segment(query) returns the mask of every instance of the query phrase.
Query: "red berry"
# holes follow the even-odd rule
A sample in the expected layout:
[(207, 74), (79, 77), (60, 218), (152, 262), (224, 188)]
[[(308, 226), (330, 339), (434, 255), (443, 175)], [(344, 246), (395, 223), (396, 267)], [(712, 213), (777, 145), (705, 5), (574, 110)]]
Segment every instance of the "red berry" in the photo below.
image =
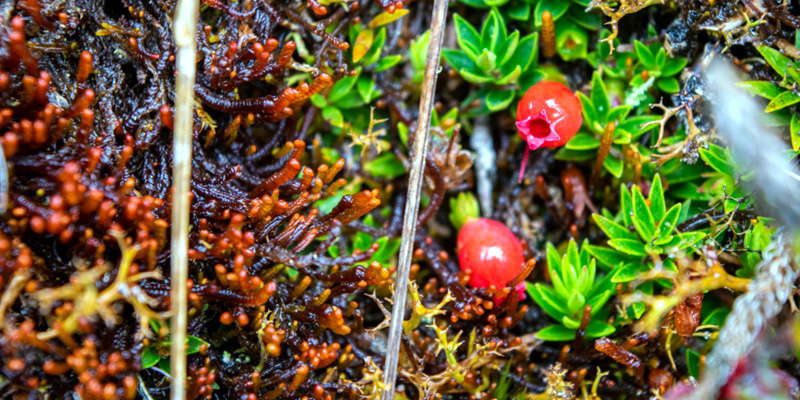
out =
[(519, 134), (528, 144), (522, 164), (520, 176), (521, 181), (529, 150), (534, 150), (540, 147), (558, 147), (563, 145), (576, 134), (582, 123), (582, 107), (578, 97), (562, 83), (549, 81), (542, 81), (529, 88), (519, 103), (517, 109), (516, 124)]
[(476, 288), (487, 288), (492, 285), (499, 289), (506, 287), (508, 283), (519, 275), (523, 268), (525, 263), (522, 244), (505, 225), (494, 220), (483, 218), (471, 219), (463, 225), (459, 232), (457, 240), (457, 252), (461, 269), (472, 272), (470, 278), (469, 285)]

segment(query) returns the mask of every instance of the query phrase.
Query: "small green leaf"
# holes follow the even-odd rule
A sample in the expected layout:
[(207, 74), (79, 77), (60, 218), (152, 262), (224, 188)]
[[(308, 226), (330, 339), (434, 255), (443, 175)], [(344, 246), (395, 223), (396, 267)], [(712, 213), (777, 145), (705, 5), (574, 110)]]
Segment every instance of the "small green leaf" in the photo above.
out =
[(390, 13), (385, 11), (379, 14), (369, 22), (369, 28), (374, 28), (386, 25), (399, 19), (408, 14), (410, 10), (406, 8), (402, 8)]
[(477, 73), (469, 71), (471, 70), (461, 69), (463, 70), (459, 70), (460, 75), (468, 82), (477, 84), (486, 83), (493, 81), (495, 79), (491, 76), (487, 75), (481, 75)]
[(343, 115), (340, 110), (334, 107), (326, 107), (322, 109), (322, 117), (332, 125), (336, 127), (343, 127), (344, 121)]
[(666, 206), (665, 202), (663, 185), (662, 184), (660, 174), (656, 174), (651, 185), (649, 196), (648, 198), (650, 202), (650, 209), (655, 221), (660, 221), (666, 212)]
[(566, 341), (573, 340), (575, 337), (576, 330), (567, 328), (562, 325), (551, 325), (541, 330), (536, 333), (536, 337), (541, 340), (548, 341)]
[(334, 104), (352, 89), (352, 88), (356, 83), (357, 79), (357, 75), (355, 76), (347, 76), (341, 79), (334, 84), (329, 93), (328, 98), (328, 103)]
[(609, 239), (623, 239), (638, 240), (637, 236), (626, 228), (599, 214), (593, 214), (593, 219)]
[(327, 106), (328, 104), (326, 99), (320, 94), (318, 93), (311, 96), (310, 100), (313, 105), (319, 108), (323, 108)]
[(608, 156), (604, 161), (603, 165), (605, 169), (615, 177), (619, 179), (622, 175), (624, 165), (623, 165), (622, 161), (618, 159), (613, 156)]
[(672, 58), (667, 61), (665, 67), (661, 68), (661, 72), (663, 77), (670, 77), (676, 75), (682, 71), (686, 66), (688, 64), (688, 60), (684, 58)]
[(374, 176), (382, 178), (391, 179), (406, 173), (406, 169), (402, 162), (392, 153), (383, 153), (364, 166), (366, 172)]
[(609, 246), (623, 253), (634, 256), (638, 256), (642, 257), (647, 255), (644, 244), (637, 240), (627, 239), (612, 239), (608, 241)]
[(477, 70), (478, 66), (469, 55), (464, 52), (452, 49), (442, 49), (442, 56), (448, 64), (449, 63), (456, 71), (469, 70)]
[(656, 63), (655, 58), (649, 48), (639, 41), (638, 40), (634, 42), (636, 56), (648, 70), (656, 69)]
[(556, 21), (560, 18), (565, 15), (569, 8), (571, 2), (564, 0), (540, 0), (537, 4), (534, 13), (535, 20), (534, 21), (536, 28), (540, 28), (542, 24), (542, 16), (545, 11), (549, 11), (551, 14), (554, 21)]
[(631, 256), (603, 246), (589, 245), (586, 247), (589, 253), (597, 260), (599, 264), (607, 269), (613, 268), (621, 264), (627, 264), (639, 261), (639, 258), (635, 256)]
[(388, 237), (383, 237), (376, 241), (380, 246), (379, 249), (373, 254), (371, 260), (384, 264), (389, 261), (396, 255), (399, 249), (401, 242), (400, 238), (389, 239)]
[(591, 135), (584, 133), (579, 133), (568, 141), (565, 146), (567, 149), (578, 150), (590, 150), (598, 148), (601, 144), (600, 140)]
[(363, 64), (366, 66), (370, 65), (376, 62), (380, 57), (382, 51), (384, 47), (386, 38), (386, 28), (381, 28), (375, 36), (372, 44), (369, 50), (366, 54), (363, 59)]
[(156, 353), (151, 347), (146, 347), (143, 351), (141, 356), (142, 360), (142, 369), (146, 369), (154, 366), (161, 360), (161, 356)]
[(378, 63), (375, 68), (375, 72), (381, 72), (393, 67), (402, 61), (402, 55), (397, 54), (395, 55), (391, 55), (384, 57), (378, 61)]
[(624, 226), (628, 227), (633, 225), (633, 219), (634, 215), (633, 210), (633, 204), (630, 192), (627, 187), (623, 184), (620, 188), (620, 203), (621, 213), (623, 217)]
[(793, 114), (790, 124), (790, 133), (792, 148), (797, 153), (800, 149), (800, 120), (796, 114)]
[(574, 314), (578, 314), (582, 313), (585, 303), (586, 299), (577, 291), (573, 291), (571, 295), (568, 300), (567, 305), (568, 309)]
[(518, 65), (514, 70), (496, 81), (497, 86), (498, 85), (504, 85), (511, 84), (517, 81), (521, 73), (521, 69)]
[(478, 57), (476, 61), (477, 66), (482, 70), (487, 73), (489, 73), (494, 70), (497, 64), (496, 61), (496, 55), (492, 52), (485, 48), (484, 48), (482, 52)]
[(630, 264), (626, 264), (619, 268), (615, 269), (614, 273), (611, 279), (612, 283), (624, 283), (632, 281), (638, 278), (642, 271), (641, 268), (640, 263), (632, 263)]
[(744, 81), (735, 83), (737, 86), (746, 90), (752, 94), (756, 95), (772, 100), (785, 90), (780, 87), (772, 82), (762, 81)]
[(363, 77), (357, 81), (357, 87), (358, 91), (365, 103), (369, 103), (373, 100), (380, 95), (380, 90), (375, 90), (375, 82), (371, 79)]
[(519, 66), (522, 71), (527, 71), (532, 64), (538, 53), (538, 33), (532, 33), (520, 39), (513, 54), (503, 66), (502, 69), (503, 72), (510, 71)]
[(530, 3), (522, 1), (515, 1), (509, 6), (508, 10), (508, 14), (511, 19), (519, 21), (528, 21), (531, 15), (532, 10), (532, 6)]
[(632, 222), (637, 231), (644, 241), (648, 242), (652, 239), (655, 232), (655, 222), (650, 209), (643, 196), (639, 187), (635, 186), (632, 191), (633, 209), (634, 217)]
[(454, 25), (456, 32), (458, 46), (473, 57), (477, 57), (479, 50), (481, 47), (481, 37), (475, 28), (461, 16), (454, 13), (453, 18)]
[(771, 100), (767, 107), (765, 111), (768, 113), (781, 109), (800, 102), (800, 96), (791, 91), (787, 90), (777, 96)]
[(483, 49), (487, 49), (492, 52), (496, 52), (505, 40), (506, 33), (502, 18), (495, 7), (489, 14), (483, 24), (481, 31), (481, 44)]
[(592, 77), (591, 90), (591, 98), (597, 118), (600, 123), (605, 125), (607, 121), (606, 118), (610, 110), (610, 105), (606, 88), (599, 73), (595, 72)]
[(659, 71), (663, 69), (666, 65), (666, 58), (667, 60), (666, 50), (662, 47), (661, 47), (656, 55), (656, 66)]
[(494, 53), (498, 55), (499, 59), (497, 64), (502, 66), (506, 64), (514, 54), (515, 50), (519, 43), (520, 37), (519, 31), (514, 31), (506, 40), (504, 44), (500, 47), (496, 53)]
[(571, 25), (560, 24), (556, 29), (556, 48), (559, 55), (563, 60), (567, 62), (580, 59), (585, 59), (587, 55), (588, 44), (589, 40), (588, 36), (585, 30)]
[(507, 108), (514, 99), (515, 92), (512, 90), (501, 91), (493, 90), (489, 92), (486, 98), (486, 106), (490, 111), (495, 112)]
[(659, 223), (658, 230), (660, 237), (665, 237), (669, 235), (676, 229), (677, 223), (682, 207), (680, 203), (672, 206), (666, 213), (663, 218)]
[(690, 375), (694, 378), (699, 378), (699, 371), (701, 355), (695, 350), (687, 349), (686, 354), (685, 360), (686, 358), (687, 369)]
[(723, 149), (717, 145), (711, 144), (708, 149), (699, 148), (700, 157), (710, 166), (715, 170), (723, 174), (730, 176), (734, 175), (734, 168), (728, 163), (728, 158)]
[(757, 46), (757, 49), (774, 70), (782, 77), (786, 76), (787, 69), (790, 62), (790, 59), (782, 54), (778, 51), (768, 46)]
[(565, 302), (559, 297), (553, 288), (542, 284), (535, 284), (534, 290), (530, 293), (533, 300), (552, 318), (559, 320), (568, 313)]
[(587, 338), (592, 339), (603, 337), (613, 334), (615, 330), (614, 326), (601, 321), (590, 321), (586, 329), (585, 333)]
[(679, 82), (676, 78), (672, 77), (666, 78), (661, 78), (656, 81), (656, 86), (662, 91), (669, 94), (674, 94), (680, 92), (680, 86)]
[(207, 344), (206, 342), (201, 339), (191, 335), (186, 335), (186, 342), (187, 346), (186, 353), (187, 355), (194, 354), (199, 352), (202, 345)]

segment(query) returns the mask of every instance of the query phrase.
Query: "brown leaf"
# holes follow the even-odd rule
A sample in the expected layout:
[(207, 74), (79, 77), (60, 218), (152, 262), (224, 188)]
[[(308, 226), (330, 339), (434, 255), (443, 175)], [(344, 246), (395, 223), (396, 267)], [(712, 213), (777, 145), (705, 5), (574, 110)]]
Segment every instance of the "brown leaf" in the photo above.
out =
[(703, 293), (699, 293), (687, 298), (678, 304), (675, 308), (675, 327), (678, 334), (684, 337), (688, 337), (694, 334), (700, 322), (700, 317), (703, 297)]
[(353, 54), (353, 62), (356, 63), (362, 59), (369, 50), (372, 45), (374, 38), (374, 31), (371, 29), (367, 29), (360, 32), (356, 39), (353, 49), (352, 56)]

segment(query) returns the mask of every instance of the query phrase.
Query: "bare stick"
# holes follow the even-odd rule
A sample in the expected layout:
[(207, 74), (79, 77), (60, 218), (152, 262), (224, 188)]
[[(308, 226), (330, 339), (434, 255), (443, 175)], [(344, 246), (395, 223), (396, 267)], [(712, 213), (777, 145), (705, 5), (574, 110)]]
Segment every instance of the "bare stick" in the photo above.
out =
[(173, 149), (173, 185), (171, 219), (172, 224), (171, 239), (171, 303), (172, 307), (170, 363), (172, 377), (171, 400), (183, 400), (186, 396), (186, 353), (185, 346), (187, 323), (188, 244), (192, 147), (194, 89), (196, 70), (196, 28), (200, 0), (179, 0), (175, 11), (173, 33), (177, 49), (176, 60), (177, 71)]
[(392, 400), (395, 396), (395, 385), (402, 332), (411, 260), (415, 235), (422, 179), (428, 143), (430, 120), (433, 106), (436, 83), (445, 24), (448, 0), (435, 0), (432, 16), (430, 41), (419, 108), (419, 113), (412, 153), (412, 167), (409, 178), (407, 201), (405, 206), (404, 221), (395, 285), (394, 298), (384, 372), (382, 400)]

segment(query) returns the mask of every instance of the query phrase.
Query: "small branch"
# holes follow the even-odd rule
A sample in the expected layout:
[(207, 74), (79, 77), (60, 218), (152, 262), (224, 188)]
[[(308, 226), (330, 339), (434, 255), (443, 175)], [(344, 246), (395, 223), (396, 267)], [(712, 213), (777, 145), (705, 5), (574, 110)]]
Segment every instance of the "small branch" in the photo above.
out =
[(408, 195), (405, 210), (401, 245), (395, 282), (394, 307), (391, 320), (384, 373), (382, 400), (392, 400), (395, 396), (395, 383), (397, 376), (397, 366), (402, 336), (402, 329), (414, 240), (424, 166), (428, 144), (429, 130), (442, 45), (447, 14), (446, 12), (448, 0), (435, 0), (431, 21), (431, 36), (419, 108), (419, 117), (412, 152), (412, 168), (409, 176)]
[(196, 72), (196, 29), (200, 2), (189, 0), (179, 0), (175, 12), (173, 32), (177, 50), (176, 65), (177, 69), (173, 152), (173, 185), (171, 219), (172, 224), (171, 241), (171, 304), (172, 309), (170, 362), (172, 378), (171, 400), (181, 400), (186, 398), (186, 351), (185, 347), (187, 323), (188, 244), (192, 147), (194, 91)]

